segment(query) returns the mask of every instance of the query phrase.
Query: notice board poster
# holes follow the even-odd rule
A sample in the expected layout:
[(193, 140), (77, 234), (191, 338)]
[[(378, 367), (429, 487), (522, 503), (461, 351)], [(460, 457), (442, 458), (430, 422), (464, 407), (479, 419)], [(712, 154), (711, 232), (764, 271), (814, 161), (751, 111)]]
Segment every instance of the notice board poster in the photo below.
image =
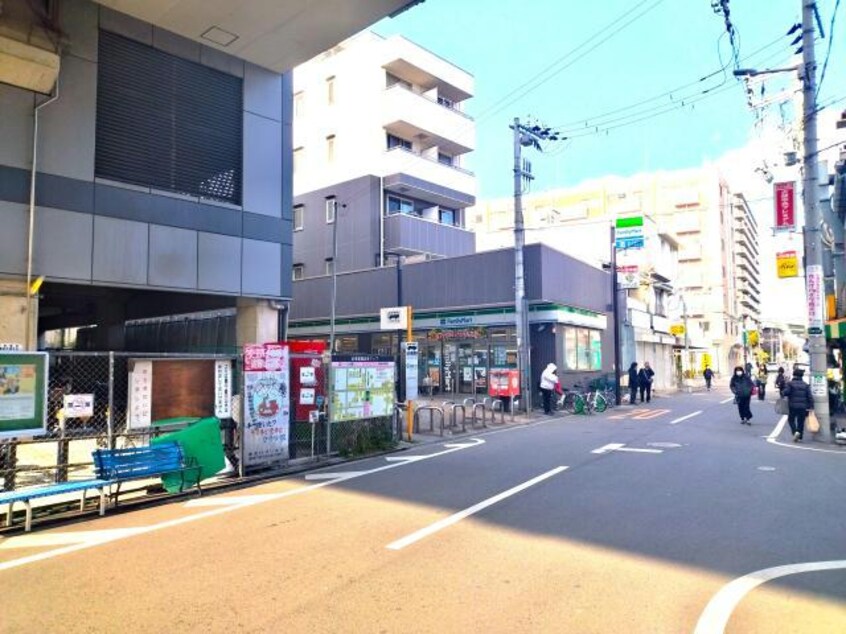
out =
[(37, 435), (45, 432), (46, 420), (46, 397), (48, 366), (46, 353), (0, 352), (0, 437), (15, 437)]
[(244, 386), (245, 390), (244, 405), (244, 466), (254, 466), (288, 460), (289, 454), (289, 427), (290, 423), (289, 388), (289, 353), (288, 346), (284, 344), (267, 344), (261, 354), (255, 345), (249, 347), (250, 361), (246, 365), (251, 369), (244, 372)]
[(332, 359), (330, 373), (331, 397), (330, 422), (336, 422), (392, 416), (395, 402), (395, 365), (392, 358), (374, 355), (334, 355)]

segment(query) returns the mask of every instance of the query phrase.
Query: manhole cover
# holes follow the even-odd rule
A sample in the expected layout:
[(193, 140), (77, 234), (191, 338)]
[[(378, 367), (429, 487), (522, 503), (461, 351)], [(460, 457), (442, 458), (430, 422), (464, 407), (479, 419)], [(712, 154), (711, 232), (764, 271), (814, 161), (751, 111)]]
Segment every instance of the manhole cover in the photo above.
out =
[(661, 448), (678, 448), (683, 446), (677, 443), (669, 442), (654, 442), (652, 443), (648, 443), (648, 446), (652, 447)]
[(769, 472), (771, 471), (775, 471), (776, 469), (775, 467), (767, 466), (759, 466), (757, 469), (761, 471)]

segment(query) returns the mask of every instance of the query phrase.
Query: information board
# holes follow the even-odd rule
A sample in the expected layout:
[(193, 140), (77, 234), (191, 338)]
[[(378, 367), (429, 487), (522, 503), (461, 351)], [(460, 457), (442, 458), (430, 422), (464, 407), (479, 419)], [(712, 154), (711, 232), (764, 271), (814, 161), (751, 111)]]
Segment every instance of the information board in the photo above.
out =
[(331, 402), (330, 413), (330, 422), (336, 422), (393, 416), (395, 397), (395, 365), (392, 358), (374, 355), (334, 355), (332, 359), (330, 370)]
[(245, 366), (247, 356), (251, 355), (249, 366), (251, 370), (244, 373), (245, 396), (244, 401), (244, 465), (249, 466), (283, 461), (289, 458), (289, 432), (290, 418), (289, 395), (289, 347), (285, 344), (262, 344), (264, 349), (260, 355), (255, 345), (245, 347)]
[(46, 353), (0, 352), (0, 437), (29, 436), (44, 433), (46, 422), (46, 397), (48, 365)]

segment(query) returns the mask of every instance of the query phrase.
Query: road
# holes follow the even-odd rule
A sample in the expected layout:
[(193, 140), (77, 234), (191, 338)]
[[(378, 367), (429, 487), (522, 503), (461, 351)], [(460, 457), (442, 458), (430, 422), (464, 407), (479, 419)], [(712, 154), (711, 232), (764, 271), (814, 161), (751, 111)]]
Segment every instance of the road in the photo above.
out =
[(846, 505), (842, 501), (846, 453), (817, 443), (792, 444), (770, 403), (753, 402), (753, 426), (741, 426), (725, 389), (707, 393), (658, 398), (646, 406), (624, 406), (593, 417), (548, 417), (526, 426), (496, 430), (215, 495), (120, 513), (0, 540), (0, 632), (434, 632), (818, 633), (846, 631)]

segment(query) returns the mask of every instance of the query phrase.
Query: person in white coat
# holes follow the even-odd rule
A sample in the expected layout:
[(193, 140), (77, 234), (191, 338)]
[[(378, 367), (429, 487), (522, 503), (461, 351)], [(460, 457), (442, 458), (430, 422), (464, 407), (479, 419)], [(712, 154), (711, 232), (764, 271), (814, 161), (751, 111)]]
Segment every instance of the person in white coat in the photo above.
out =
[(549, 363), (541, 375), (539, 388), (541, 392), (543, 401), (544, 413), (548, 415), (552, 415), (552, 396), (559, 381), (557, 374), (557, 366), (553, 363)]

